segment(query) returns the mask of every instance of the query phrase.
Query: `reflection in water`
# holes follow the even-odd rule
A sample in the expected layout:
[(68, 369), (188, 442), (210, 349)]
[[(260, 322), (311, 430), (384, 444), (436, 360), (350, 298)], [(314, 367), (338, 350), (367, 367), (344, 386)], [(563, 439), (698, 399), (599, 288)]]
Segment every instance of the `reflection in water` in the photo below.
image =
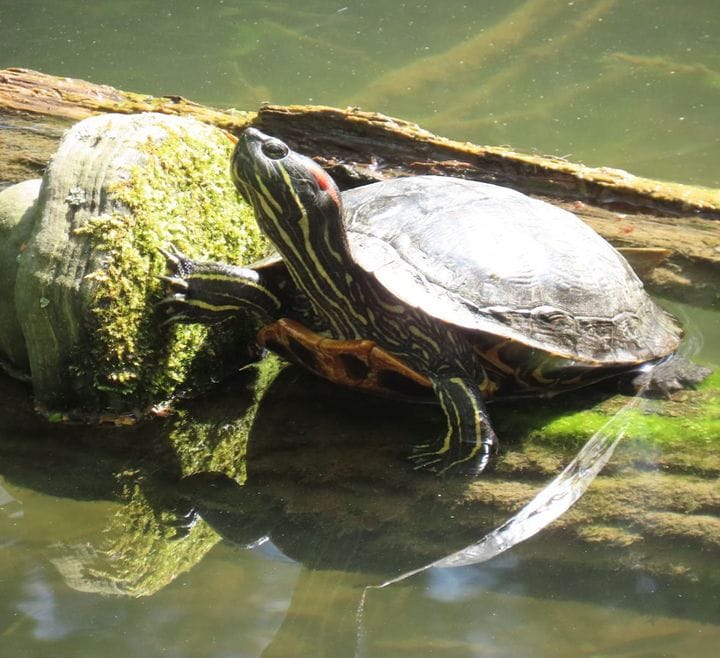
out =
[(24, 597), (16, 604), (18, 610), (31, 618), (34, 622), (33, 636), (40, 640), (52, 640), (64, 637), (71, 631), (70, 627), (58, 618), (58, 606), (52, 587), (44, 581), (42, 570), (38, 569), (27, 575), (24, 587)]
[(636, 397), (627, 403), (604, 425), (592, 436), (565, 469), (505, 523), (490, 532), (473, 544), (418, 569), (383, 583), (382, 588), (433, 567), (456, 567), (482, 563), (495, 557), (536, 534), (567, 511), (585, 492), (594, 479), (609, 461), (617, 445), (624, 435), (630, 420), (629, 411), (638, 407), (642, 398)]
[(266, 359), (256, 367), (247, 368), (244, 377), (229, 384), (222, 395), (207, 404), (192, 404), (156, 427), (138, 428), (148, 450), (134, 465), (126, 464), (114, 474), (124, 504), (114, 514), (104, 532), (104, 540), (99, 547), (84, 543), (74, 545), (58, 544), (51, 559), (70, 586), (79, 591), (106, 594), (144, 596), (157, 592), (200, 561), (220, 538), (206, 523), (197, 523), (194, 512), (178, 491), (178, 483), (187, 475), (199, 472), (212, 472), (236, 484), (245, 480), (245, 457), (248, 433), (264, 391), (275, 375), (279, 366), (275, 359)]
[(0, 506), (10, 505), (15, 499), (7, 490), (0, 485)]
[[(0, 590), (0, 653), (11, 655), (126, 656), (346, 656), (356, 651), (356, 605), (365, 585), (380, 583), (466, 546), (513, 515), (572, 457), (543, 444), (542, 432), (565, 421), (551, 404), (533, 406), (527, 414), (498, 409), (507, 451), (494, 476), (466, 488), (430, 481), (407, 471), (403, 457), (415, 438), (437, 428), (434, 410), (367, 403), (288, 371), (261, 405), (241, 380), (166, 422), (130, 431), (54, 429), (35, 422), (27, 397), (0, 384)], [(415, 120), (445, 136), (532, 149), (663, 178), (718, 185), (716, 5), (715, 1), (622, 3), (613, 0), (408, 3), (371, 0), (339, 6), (319, 0), (303, 3), (148, 3), (91, 5), (28, 0), (0, 6), (0, 23), (6, 24), (0, 66), (20, 65), (150, 93), (179, 93), (204, 102), (253, 110), (261, 101), (352, 104)], [(718, 499), (720, 458), (711, 448), (714, 406), (694, 417), (681, 402), (666, 411), (673, 428), (664, 442), (621, 443), (612, 463), (579, 504), (536, 538), (485, 565), (432, 570), (390, 588), (373, 591), (364, 609), (361, 654), (378, 658), (441, 656), (711, 656), (720, 642), (720, 503)], [(703, 312), (708, 359), (718, 361), (717, 313)], [(651, 415), (632, 421), (652, 436), (658, 431)], [(236, 548), (266, 535), (272, 540), (253, 550)], [(62, 581), (47, 559), (54, 559), (66, 580)], [(510, 438), (519, 425), (524, 440)], [(247, 434), (251, 459), (244, 459)]]
[(365, 655), (366, 636), (363, 617), (367, 594), (372, 589), (381, 589), (433, 568), (458, 567), (479, 564), (492, 559), (539, 532), (567, 511), (585, 492), (595, 478), (609, 461), (616, 447), (624, 435), (630, 420), (629, 411), (640, 406), (642, 391), (638, 391), (638, 396), (632, 399), (592, 436), (565, 469), (507, 521), (484, 536), (478, 541), (460, 550), (440, 558), (421, 567), (404, 573), (375, 586), (371, 585), (365, 588), (358, 602), (358, 648), (356, 655)]
[[(234, 613), (254, 647), (265, 656), (422, 655), (435, 650), (466, 657), (512, 644), (488, 606), (504, 617), (514, 607), (535, 630), (522, 641), (543, 637), (548, 593), (571, 602), (585, 601), (587, 619), (616, 615), (633, 619), (643, 646), (654, 642), (650, 624), (632, 611), (689, 619), (662, 621), (684, 635), (695, 623), (720, 621), (716, 584), (720, 536), (716, 480), (720, 461), (688, 440), (683, 450), (631, 447), (614, 459), (613, 472), (599, 481), (581, 502), (531, 545), (483, 568), (434, 569), (407, 582), (396, 582), (431, 566), (485, 559), (544, 526), (583, 489), (572, 487), (557, 509), (537, 525), (524, 525), (536, 502), (546, 512), (543, 487), (572, 456), (535, 440), (568, 416), (566, 409), (585, 406), (595, 423), (598, 408), (613, 414), (618, 402), (597, 403), (605, 394), (498, 406), (497, 417), (507, 447), (494, 472), (476, 481), (434, 477), (412, 470), (406, 458), (416, 439), (440, 428), (435, 407), (403, 405), (348, 393), (270, 359), (216, 390), (209, 399), (186, 403), (174, 417), (132, 429), (49, 427), (33, 416), (22, 390), (4, 388), (2, 471), (7, 483), (0, 487), (0, 523), (7, 527), (3, 568), (21, 575), (6, 596), (21, 620), (0, 635), (60, 643), (98, 628), (128, 624), (120, 614), (134, 597), (145, 597), (157, 618), (168, 619), (183, 609), (204, 619), (216, 598), (244, 605)], [(595, 445), (599, 452), (567, 469), (571, 477), (600, 466), (617, 437), (607, 431)], [(13, 519), (38, 526), (31, 545), (44, 547), (29, 554), (12, 527)], [(609, 426), (630, 420), (636, 434), (645, 414), (626, 408)], [(234, 627), (225, 612), (215, 621), (231, 647)], [(68, 586), (85, 595), (73, 597), (46, 566), (49, 558)], [(521, 531), (501, 546), (492, 543), (507, 527)], [(700, 414), (713, 397), (699, 392), (692, 407)], [(389, 610), (399, 611), (405, 622), (387, 629)], [(33, 491), (57, 496), (33, 505)], [(77, 518), (66, 518), (67, 500), (74, 500)], [(170, 622), (164, 622), (163, 642), (173, 642)], [(699, 469), (692, 477), (681, 477), (687, 462)], [(557, 606), (557, 614), (571, 614), (573, 605)], [(85, 608), (104, 602), (90, 617)], [(475, 611), (475, 616), (456, 609), (461, 604)], [(185, 598), (177, 599), (188, 582), (192, 584)], [(366, 591), (395, 581), (396, 587)]]
[[(422, 433), (435, 409), (411, 407), (416, 417), (401, 415), (378, 424), (368, 412), (373, 403), (363, 398), (357, 410), (343, 409), (343, 418), (328, 410), (327, 394), (336, 401), (354, 399), (351, 393), (337, 391), (291, 367), (280, 374), (266, 392), (250, 430), (245, 481), (241, 482), (220, 472), (202, 471), (184, 477), (179, 487), (198, 515), (225, 539), (239, 546), (251, 546), (266, 537), (285, 555), (312, 569), (329, 569), (367, 572), (367, 582), (377, 581), (378, 575), (400, 571), (456, 548), (496, 521), (497, 510), (474, 517), (475, 527), (449, 525), (442, 537), (435, 537), (437, 519), (452, 518), (469, 482), (460, 478), (444, 480), (412, 469), (405, 459), (414, 437)], [(383, 401), (379, 408), (387, 410), (391, 404)]]
[[(507, 449), (494, 474), (475, 482), (433, 477), (413, 471), (405, 459), (416, 437), (440, 428), (436, 410), (429, 406), (402, 406), (341, 391), (290, 367), (279, 373), (269, 360), (263, 370), (227, 384), (209, 399), (187, 404), (175, 417), (127, 432), (63, 428), (16, 448), (12, 459), (2, 461), (7, 478), (0, 521), (23, 509), (14, 488), (19, 482), (66, 497), (112, 500), (97, 511), (97, 532), (66, 520), (49, 539), (57, 544), (42, 551), (56, 563), (67, 584), (84, 592), (123, 595), (110, 599), (86, 594), (69, 605), (57, 601), (71, 596), (44, 568), (24, 569), (23, 591), (9, 597), (47, 642), (63, 642), (63, 633), (84, 634), (82, 620), (68, 611), (103, 600), (103, 615), (134, 608), (119, 602), (145, 595), (160, 627), (146, 631), (173, 646), (171, 622), (182, 610), (206, 620), (221, 599), (223, 612), (212, 613), (216, 630), (230, 651), (239, 628), (263, 656), (429, 655), (433, 650), (466, 657), (514, 642), (496, 616), (514, 608), (540, 639), (548, 592), (571, 601), (587, 601), (588, 620), (620, 606), (626, 610), (646, 643), (653, 636), (648, 622), (634, 616), (633, 609), (667, 615), (671, 601), (683, 595), (683, 617), (708, 620), (720, 618), (707, 595), (698, 596), (698, 582), (710, 589), (718, 553), (712, 534), (696, 539), (683, 535), (688, 551), (672, 550), (653, 537), (650, 525), (629, 549), (623, 531), (634, 527), (625, 501), (642, 493), (650, 475), (661, 479), (649, 490), (661, 510), (663, 488), (671, 505), (684, 496), (673, 478), (674, 496), (664, 472), (622, 475), (640, 457), (636, 449), (614, 461), (616, 470), (561, 520), (566, 529), (548, 529), (529, 547), (481, 568), (439, 569), (368, 596), (359, 627), (356, 612), (365, 588), (434, 562), (477, 541), (527, 503), (569, 456), (550, 451), (544, 458), (532, 441), (512, 439), (512, 425), (540, 427), (563, 408), (543, 401), (518, 420), (513, 407), (497, 409)], [(716, 523), (709, 481), (692, 494), (699, 514), (685, 516), (691, 523)], [(606, 535), (594, 544), (573, 539), (591, 528)], [(59, 503), (46, 511), (45, 518), (60, 518), (67, 503)], [(48, 473), (47, 461), (66, 465), (66, 473)], [(60, 434), (73, 437), (73, 451), (61, 449)], [(597, 524), (606, 511), (618, 531)], [(683, 634), (697, 622), (671, 622)], [(571, 614), (573, 605), (556, 606), (558, 616)], [(628, 591), (627, 573), (637, 573), (637, 584)], [(270, 540), (249, 551), (245, 547), (265, 537)], [(697, 583), (676, 570), (683, 563)], [(48, 543), (47, 525), (35, 541)], [(387, 626), (389, 612), (399, 623)], [(92, 624), (108, 625), (96, 615)]]

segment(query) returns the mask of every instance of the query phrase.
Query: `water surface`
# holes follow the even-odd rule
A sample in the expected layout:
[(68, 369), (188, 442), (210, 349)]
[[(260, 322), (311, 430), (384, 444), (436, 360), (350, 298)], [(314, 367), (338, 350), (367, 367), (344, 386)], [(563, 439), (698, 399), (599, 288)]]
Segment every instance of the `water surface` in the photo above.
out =
[(720, 137), (716, 128), (720, 86), (720, 12), (714, 0), (622, 2), (618, 0), (527, 0), (468, 2), (461, 0), (389, 2), (382, 0), (312, 0), (303, 3), (219, 0), (215, 2), (130, 1), (86, 4), (70, 0), (27, 0), (0, 4), (0, 66), (22, 66), (153, 94), (179, 94), (216, 106), (255, 110), (261, 102), (351, 105), (413, 120), (444, 136), (486, 144), (507, 144), (520, 149), (563, 156), (592, 165), (621, 167), (640, 175), (720, 186)]

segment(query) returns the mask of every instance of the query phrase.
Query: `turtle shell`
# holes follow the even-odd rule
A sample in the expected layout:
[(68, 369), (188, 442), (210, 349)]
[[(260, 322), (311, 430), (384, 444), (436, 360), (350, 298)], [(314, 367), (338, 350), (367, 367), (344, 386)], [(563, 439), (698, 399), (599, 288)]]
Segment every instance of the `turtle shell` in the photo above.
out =
[(420, 309), (439, 320), (474, 333), (503, 339), (523, 349), (530, 348), (568, 360), (594, 366), (625, 366), (660, 358), (676, 350), (682, 333), (673, 319), (653, 302), (623, 256), (572, 213), (510, 189), (485, 183), (445, 177), (419, 176), (394, 179), (343, 192), (344, 216), (352, 255), (358, 264), (403, 303)]

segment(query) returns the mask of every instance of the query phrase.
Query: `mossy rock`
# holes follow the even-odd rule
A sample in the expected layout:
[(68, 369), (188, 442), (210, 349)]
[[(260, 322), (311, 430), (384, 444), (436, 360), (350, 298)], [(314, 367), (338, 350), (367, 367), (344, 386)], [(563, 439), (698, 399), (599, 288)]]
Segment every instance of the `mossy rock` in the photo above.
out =
[[(2, 230), (14, 239), (10, 253), (4, 248), (2, 274), (7, 288), (18, 319), (5, 333), (15, 335), (14, 352), (4, 348), (2, 357), (16, 373), (29, 375), (38, 408), (54, 417), (78, 416), (86, 419), (111, 414), (141, 415), (149, 407), (247, 363), (254, 355), (254, 328), (238, 321), (210, 328), (198, 326), (164, 326), (156, 304), (165, 294), (160, 276), (166, 267), (159, 248), (173, 244), (194, 257), (246, 264), (263, 255), (266, 247), (251, 212), (235, 191), (227, 171), (233, 143), (223, 131), (191, 119), (149, 113), (136, 115), (104, 115), (84, 120), (68, 131), (45, 173), (36, 204), (27, 204), (22, 221), (4, 221)], [(17, 333), (24, 339), (24, 354), (17, 347)]]
[(12, 186), (0, 192), (0, 283), (0, 351), (5, 369), (20, 378), (27, 378), (29, 367), (24, 337), (16, 315), (14, 289), (12, 284), (16, 279), (19, 262), (19, 255), (30, 234), (37, 212), (37, 203), (41, 179), (32, 179)]

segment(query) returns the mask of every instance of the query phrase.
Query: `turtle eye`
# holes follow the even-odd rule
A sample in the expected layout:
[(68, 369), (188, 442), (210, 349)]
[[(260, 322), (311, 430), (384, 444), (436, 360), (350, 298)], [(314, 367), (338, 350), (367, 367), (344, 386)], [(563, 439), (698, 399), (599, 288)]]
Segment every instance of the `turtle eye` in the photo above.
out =
[(275, 139), (271, 139), (262, 143), (262, 153), (270, 159), (277, 160), (284, 158), (289, 152), (288, 147), (281, 141)]

